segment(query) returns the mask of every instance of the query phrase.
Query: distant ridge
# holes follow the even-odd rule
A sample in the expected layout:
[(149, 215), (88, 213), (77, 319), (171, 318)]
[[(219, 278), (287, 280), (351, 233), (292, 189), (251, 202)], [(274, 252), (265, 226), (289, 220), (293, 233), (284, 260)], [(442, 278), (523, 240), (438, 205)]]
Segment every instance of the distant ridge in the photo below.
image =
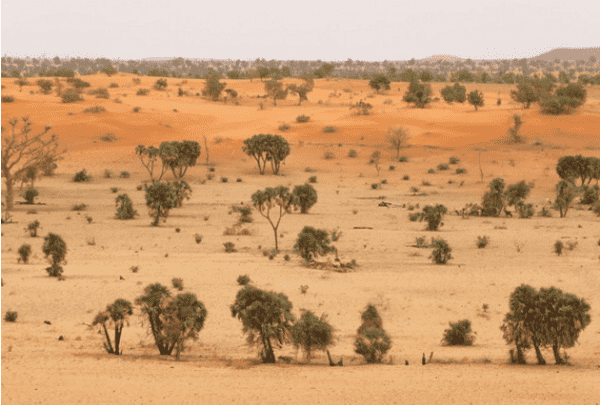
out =
[(557, 59), (564, 61), (570, 61), (583, 60), (587, 62), (591, 56), (595, 56), (597, 60), (600, 60), (600, 47), (589, 47), (587, 48), (558, 48), (534, 57), (527, 59), (536, 60), (541, 60), (551, 62)]

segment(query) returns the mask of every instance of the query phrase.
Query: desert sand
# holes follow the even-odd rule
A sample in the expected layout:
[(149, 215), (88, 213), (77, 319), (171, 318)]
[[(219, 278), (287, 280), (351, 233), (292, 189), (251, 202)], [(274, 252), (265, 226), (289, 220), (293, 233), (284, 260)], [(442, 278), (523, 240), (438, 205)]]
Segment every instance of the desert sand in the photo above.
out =
[[(476, 113), (472, 106), (434, 101), (427, 109), (415, 109), (401, 101), (408, 83), (393, 83), (387, 94), (374, 94), (365, 80), (319, 79), (301, 107), (292, 95), (273, 106), (272, 100), (255, 97), (265, 93), (260, 80), (224, 80), (241, 95), (239, 104), (214, 102), (195, 95), (203, 90), (203, 80), (168, 79), (168, 89), (137, 97), (137, 88), (152, 88), (156, 78), (141, 77), (141, 84), (134, 84), (132, 74), (84, 76), (94, 88), (116, 83), (109, 101), (84, 94), (84, 102), (64, 105), (56, 94), (42, 95), (34, 84), (19, 90), (12, 79), (2, 79), (3, 95), (15, 95), (15, 103), (2, 103), (2, 125), (13, 117), (29, 116), (38, 130), (48, 123), (68, 150), (55, 175), (37, 180), (37, 206), (15, 204), (11, 224), (2, 224), (2, 312), (18, 311), (16, 323), (2, 322), (2, 403), (7, 404), (289, 403), (354, 404), (599, 404), (600, 396), (600, 219), (584, 207), (574, 207), (565, 218), (536, 215), (554, 194), (556, 161), (563, 155), (600, 156), (600, 86), (587, 86), (588, 102), (574, 114), (557, 117), (541, 115), (536, 105), (527, 111), (510, 99), (511, 85), (466, 84), (467, 90), (482, 90), (487, 104)], [(336, 329), (337, 343), (330, 350), (336, 360), (343, 356), (344, 367), (329, 368), (326, 356), (320, 353), (307, 365), (291, 344), (276, 352), (276, 356), (291, 356), (291, 364), (260, 365), (255, 348), (246, 346), (241, 324), (230, 312), (241, 274), (249, 275), (255, 287), (286, 293), (297, 317), (302, 309), (325, 314)], [(537, 366), (531, 351), (526, 366), (511, 365), (500, 327), (512, 290), (524, 283), (536, 288), (553, 286), (583, 298), (590, 304), (592, 321), (573, 348), (568, 350), (569, 366), (554, 366), (551, 350), (543, 351), (549, 366)], [(119, 297), (133, 302), (148, 284), (158, 282), (170, 287), (172, 277), (183, 277), (186, 291), (195, 293), (209, 311), (198, 341), (190, 343), (180, 359), (160, 355), (137, 309), (123, 333), (123, 356), (108, 355), (102, 347), (103, 336), (90, 326), (95, 314)], [(196, 140), (202, 147), (202, 155), (185, 177), (193, 189), (192, 197), (157, 227), (151, 227), (143, 192), (136, 187), (150, 179), (133, 150), (139, 144), (154, 145), (173, 140)], [(281, 219), (280, 253), (271, 261), (262, 252), (275, 246), (268, 222), (254, 210), (250, 236), (227, 236), (223, 231), (238, 221), (230, 206), (250, 202), (251, 193), (266, 187), (303, 185), (310, 176), (317, 176), (318, 201), (306, 216), (295, 212)], [(523, 180), (536, 183), (527, 201), (537, 208), (532, 219), (461, 217), (454, 212), (469, 203), (478, 203), (492, 178), (503, 177), (508, 185)], [(342, 233), (335, 245), (343, 262), (355, 259), (359, 266), (348, 273), (306, 268), (292, 249), (299, 231), (306, 225)], [(377, 305), (393, 345), (383, 365), (367, 365), (353, 350), (354, 335), (360, 323), (360, 313), (369, 302)], [(280, 176), (259, 175), (255, 162), (241, 151), (242, 140), (260, 133), (282, 134), (293, 147)], [(49, 231), (63, 236), (68, 248), (64, 282), (48, 277), (41, 247)], [(422, 222), (410, 222), (405, 204), (441, 204), (449, 208), (439, 232), (427, 232)], [(469, 318), (477, 338), (472, 347), (442, 347), (442, 334), (448, 323)], [(448, 241), (454, 258), (446, 265), (431, 264), (430, 249), (414, 248), (416, 237), (442, 237)], [(405, 126), (410, 132), (409, 146), (400, 151), (410, 162), (398, 163), (383, 134), (391, 126)], [(115, 220), (115, 197), (122, 193), (129, 194), (140, 216), (128, 221)], [(502, 142), (515, 114), (523, 114), (525, 145), (508, 145)], [(370, 116), (352, 116), (348, 106), (362, 99), (374, 105)], [(576, 248), (558, 257), (551, 248), (556, 240), (577, 242)], [(33, 245), (29, 264), (18, 263), (17, 249), (24, 243)], [(461, 161), (449, 171), (426, 172), (453, 156)], [(72, 183), (74, 173), (84, 168), (94, 177), (90, 183)], [(40, 238), (31, 238), (23, 228), (36, 219), (41, 222)], [(375, 149), (383, 153), (380, 175), (367, 160)], [(85, 108), (101, 105), (108, 111), (100, 114), (82, 113)], [(476, 247), (477, 237), (486, 235), (491, 242), (484, 250)], [(234, 242), (238, 253), (224, 253), (223, 243)], [(433, 352), (433, 362), (422, 367), (421, 356)], [(300, 113), (312, 117), (307, 124), (294, 122)], [(208, 140), (211, 165), (207, 165), (203, 136)], [(111, 132), (118, 139), (106, 143), (100, 137)], [(86, 203), (86, 211), (71, 211), (72, 205)], [(324, 126), (337, 126), (336, 133), (322, 133)], [(215, 166), (214, 178), (206, 181), (209, 166)], [(370, 185), (384, 179), (388, 181), (375, 191)], [(399, 205), (379, 207), (380, 198)], [(446, 84), (433, 83), (434, 96)], [(284, 133), (277, 128), (285, 122), (292, 127)], [(426, 196), (416, 196), (410, 187), (418, 187)], [(177, 97), (178, 86), (191, 96)], [(119, 178), (120, 171), (130, 171), (130, 178)], [(348, 158), (350, 148), (359, 152), (356, 158)], [(466, 168), (466, 174), (455, 174), (455, 167)], [(114, 174), (110, 179), (102, 176), (106, 168)], [(325, 152), (333, 152), (334, 159), (324, 159)], [(300, 285), (310, 286), (304, 295)]]

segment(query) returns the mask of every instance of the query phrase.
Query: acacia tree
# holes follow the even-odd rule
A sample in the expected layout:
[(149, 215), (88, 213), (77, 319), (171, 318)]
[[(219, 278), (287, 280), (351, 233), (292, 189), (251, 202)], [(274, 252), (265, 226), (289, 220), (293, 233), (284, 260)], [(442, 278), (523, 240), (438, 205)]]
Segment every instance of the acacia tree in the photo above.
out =
[(431, 86), (428, 84), (423, 84), (415, 82), (411, 82), (408, 89), (403, 98), (404, 101), (410, 103), (414, 103), (415, 107), (421, 108), (425, 108), (427, 104), (431, 103)]
[(300, 106), (302, 101), (308, 101), (307, 94), (313, 90), (314, 86), (314, 80), (310, 77), (303, 77), (304, 83), (300, 85), (292, 84), (286, 88), (293, 94), (297, 94), (299, 98), (298, 106), (299, 104)]
[(252, 156), (257, 162), (260, 174), (264, 174), (266, 163), (268, 161), (270, 162), (273, 173), (278, 174), (281, 163), (290, 153), (291, 149), (289, 143), (282, 137), (278, 135), (263, 134), (259, 134), (253, 136), (253, 137), (245, 140), (241, 150), (249, 156)]
[(264, 83), (265, 90), (268, 96), (273, 98), (274, 107), (275, 106), (278, 99), (282, 100), (287, 97), (288, 89), (284, 89), (281, 82), (277, 80), (272, 79)]
[(467, 99), (470, 104), (474, 106), (476, 112), (477, 110), (478, 112), (478, 108), (484, 106), (484, 102), (485, 102), (483, 93), (482, 92), (478, 90), (474, 90), (468, 94)]
[(440, 92), (443, 98), (447, 103), (451, 103), (456, 101), (463, 104), (466, 99), (466, 87), (457, 83), (452, 86), (445, 86)]
[(561, 179), (571, 181), (580, 177), (582, 186), (587, 182), (591, 182), (592, 178), (597, 178), (598, 175), (597, 170), (598, 170), (597, 163), (600, 159), (592, 157), (584, 157), (581, 155), (574, 156), (564, 156), (559, 159), (556, 168), (557, 173)]
[(176, 141), (170, 142), (162, 142), (159, 148), (159, 155), (163, 163), (163, 165), (170, 169), (173, 175), (177, 181), (181, 181), (190, 167), (196, 165), (197, 160), (201, 153), (201, 148), (198, 142), (185, 140), (181, 142)]
[[(129, 301), (122, 299), (117, 299), (114, 303), (107, 306), (106, 310), (98, 313), (94, 319), (92, 325), (101, 325), (105, 336), (106, 341), (103, 344), (108, 353), (118, 355), (122, 354), (120, 347), (121, 336), (123, 328), (128, 319), (133, 313), (132, 305)], [(110, 320), (114, 328), (114, 348), (113, 346), (107, 328), (107, 324)]]
[[(219, 80), (219, 75), (214, 73), (207, 76), (205, 83), (204, 91), (213, 101), (217, 101), (222, 93), (226, 86), (226, 83), (221, 83)], [(237, 92), (236, 95), (237, 97)]]
[(247, 335), (248, 344), (257, 346), (263, 363), (276, 363), (273, 347), (274, 344), (280, 347), (289, 341), (292, 324), (294, 318), (291, 312), (292, 306), (285, 294), (264, 291), (248, 285), (238, 292), (234, 304), (230, 307), (232, 316), (241, 320), (243, 325), (243, 333)]
[[(259, 190), (253, 194), (251, 197), (254, 207), (258, 210), (260, 214), (268, 220), (273, 229), (275, 240), (275, 250), (278, 250), (278, 227), (283, 216), (291, 212), (292, 208), (297, 208), (298, 201), (298, 197), (290, 192), (289, 188), (283, 186), (279, 186), (275, 188), (268, 187), (263, 191)], [(277, 210), (278, 207), (278, 216), (276, 222), (271, 217), (271, 210), (273, 209)]]
[(400, 149), (404, 147), (408, 141), (409, 135), (409, 131), (405, 126), (398, 127), (394, 126), (389, 128), (388, 129), (386, 135), (386, 139), (392, 149), (395, 149), (397, 152), (397, 159), (399, 159), (399, 155)]
[(369, 86), (375, 90), (379, 93), (381, 91), (389, 90), (391, 81), (390, 80), (385, 74), (374, 74), (369, 83)]
[[(1, 128), (2, 138), (1, 175), (5, 178), (6, 190), (6, 194), (5, 201), (7, 210), (11, 210), (14, 206), (14, 186), (17, 181), (25, 176), (29, 171), (39, 169), (60, 159), (66, 150), (58, 151), (58, 136), (54, 134), (49, 137), (44, 136), (50, 131), (51, 126), (46, 126), (43, 131), (32, 135), (32, 124), (28, 117), (22, 117), (20, 120), (16, 118), (12, 118), (9, 122), (11, 129), (8, 135), (4, 136), (6, 129), (3, 125)], [(22, 123), (21, 127), (17, 128), (20, 121)]]

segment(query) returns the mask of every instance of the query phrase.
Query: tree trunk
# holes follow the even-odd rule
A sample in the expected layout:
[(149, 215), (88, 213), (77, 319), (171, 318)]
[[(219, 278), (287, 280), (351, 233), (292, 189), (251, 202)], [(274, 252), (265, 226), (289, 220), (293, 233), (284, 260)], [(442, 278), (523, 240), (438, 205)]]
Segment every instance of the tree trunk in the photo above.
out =
[(275, 247), (276, 251), (280, 250), (278, 248), (278, 239), (277, 228), (273, 228), (274, 230), (275, 243)]
[(11, 176), (6, 176), (5, 180), (6, 188), (6, 194), (5, 198), (6, 206), (6, 210), (12, 210), (14, 207), (14, 178)]
[(263, 358), (263, 363), (275, 363), (276, 361), (273, 350), (272, 345), (269, 338), (263, 338), (265, 346), (265, 354)]
[(123, 327), (124, 326), (120, 326), (120, 327), (115, 325), (115, 353), (113, 354), (120, 355), (121, 353), (120, 349), (119, 351), (120, 344), (120, 340)]
[(105, 324), (102, 324), (105, 333), (105, 337), (107, 342), (107, 349), (108, 353), (114, 353), (114, 352), (110, 339), (109, 335), (107, 331), (106, 326)]
[(553, 352), (555, 359), (555, 363), (558, 365), (566, 364), (560, 355), (559, 351), (560, 347), (556, 344), (554, 344), (553, 347)]
[(538, 344), (537, 342), (533, 342), (534, 346), (538, 363), (538, 365), (546, 365), (546, 362), (544, 358), (543, 357)]

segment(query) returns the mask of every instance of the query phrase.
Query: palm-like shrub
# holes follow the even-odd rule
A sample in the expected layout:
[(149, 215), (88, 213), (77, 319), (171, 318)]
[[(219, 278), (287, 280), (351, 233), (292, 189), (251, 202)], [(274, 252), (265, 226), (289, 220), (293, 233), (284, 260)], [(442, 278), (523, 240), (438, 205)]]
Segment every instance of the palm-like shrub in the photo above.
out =
[(327, 322), (325, 313), (319, 318), (310, 311), (305, 311), (297, 322), (295, 322), (291, 329), (292, 342), (296, 348), (302, 348), (305, 354), (307, 362), (310, 362), (313, 351), (325, 351), (329, 346), (333, 344), (333, 327)]
[(241, 320), (243, 325), (243, 333), (247, 335), (248, 344), (256, 346), (263, 363), (275, 363), (274, 346), (280, 347), (285, 343), (289, 342), (292, 325), (294, 318), (291, 312), (292, 305), (284, 294), (264, 291), (248, 285), (236, 294), (236, 299), (231, 308), (231, 315)]
[[(101, 325), (104, 332), (105, 338), (104, 347), (108, 353), (118, 355), (122, 354), (122, 350), (120, 350), (120, 345), (122, 330), (129, 317), (133, 312), (132, 304), (128, 301), (123, 299), (118, 299), (112, 304), (107, 306), (106, 310), (98, 313), (94, 319), (92, 325)], [(114, 335), (114, 348), (113, 346), (107, 328), (107, 323), (111, 322), (115, 330)]]
[(419, 220), (422, 221), (424, 220), (428, 222), (427, 230), (436, 231), (442, 225), (442, 221), (443, 215), (447, 213), (447, 208), (442, 205), (438, 204), (435, 206), (430, 206), (428, 205), (423, 208), (423, 212), (419, 214)]

